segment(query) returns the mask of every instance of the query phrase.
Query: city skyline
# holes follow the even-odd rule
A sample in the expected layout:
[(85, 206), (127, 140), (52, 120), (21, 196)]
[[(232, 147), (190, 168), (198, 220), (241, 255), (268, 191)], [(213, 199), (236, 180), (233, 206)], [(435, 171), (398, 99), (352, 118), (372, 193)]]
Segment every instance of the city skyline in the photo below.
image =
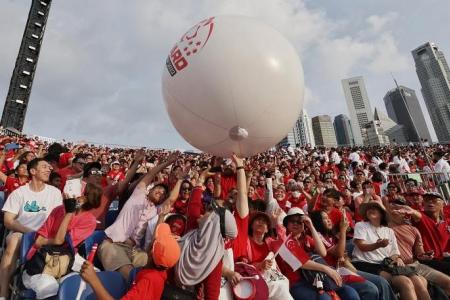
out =
[[(340, 79), (359, 75), (364, 77), (372, 107), (383, 109), (383, 97), (393, 84), (390, 75), (391, 71), (401, 84), (419, 91), (420, 85), (410, 51), (428, 40), (437, 43), (445, 54), (450, 55), (450, 41), (446, 33), (435, 29), (450, 26), (446, 13), (450, 10), (450, 2), (442, 0), (435, 2), (441, 9), (430, 15), (423, 14), (428, 8), (428, 4), (420, 1), (396, 2), (381, 0), (371, 4), (369, 10), (365, 1), (358, 2), (343, 0), (336, 3), (323, 0), (307, 0), (276, 2), (267, 0), (255, 1), (229, 0), (225, 5), (222, 1), (186, 0), (181, 6), (171, 2), (137, 0), (124, 9), (122, 1), (113, 0), (108, 2), (106, 14), (104, 3), (94, 3), (82, 0), (74, 2), (55, 2), (52, 6), (25, 125), (25, 132), (51, 137), (104, 143), (187, 149), (192, 148), (176, 132), (169, 120), (161, 97), (160, 76), (164, 60), (176, 40), (191, 26), (207, 16), (225, 14), (241, 14), (255, 17), (277, 29), (291, 41), (301, 57), (305, 73), (305, 107), (312, 116), (325, 113), (334, 116), (348, 113), (345, 108)], [(0, 99), (5, 99), (29, 9), (29, 2), (7, 1), (1, 4), (0, 16), (6, 25), (0, 29), (4, 44), (0, 50)], [(424, 110), (428, 128), (433, 132), (428, 112)], [(421, 22), (410, 23), (410, 18), (416, 18)], [(75, 11), (85, 11), (81, 15)], [(423, 100), (417, 91), (418, 99)], [(42, 118), (49, 115), (53, 118)]]

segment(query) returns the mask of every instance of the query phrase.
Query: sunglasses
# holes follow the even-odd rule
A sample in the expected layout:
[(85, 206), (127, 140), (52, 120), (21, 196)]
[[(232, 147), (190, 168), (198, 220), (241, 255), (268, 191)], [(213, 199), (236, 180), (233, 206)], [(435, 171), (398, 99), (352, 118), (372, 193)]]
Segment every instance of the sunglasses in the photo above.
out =
[(290, 219), (289, 218), (288, 223), (296, 224), (300, 224), (299, 225), (303, 224), (303, 219), (301, 218), (297, 218), (293, 219)]
[(189, 187), (182, 187), (181, 190), (184, 191), (189, 191), (192, 189)]
[(88, 173), (90, 173), (90, 175), (101, 175), (99, 176), (103, 175), (103, 172), (99, 170), (92, 170)]

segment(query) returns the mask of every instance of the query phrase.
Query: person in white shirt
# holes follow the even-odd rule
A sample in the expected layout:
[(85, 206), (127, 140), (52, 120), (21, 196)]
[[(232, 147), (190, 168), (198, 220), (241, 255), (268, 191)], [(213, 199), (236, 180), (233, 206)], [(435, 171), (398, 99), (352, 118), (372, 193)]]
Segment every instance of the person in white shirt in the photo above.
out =
[(445, 155), (446, 154), (441, 151), (437, 151), (433, 153), (433, 160), (435, 163), (434, 167), (434, 171), (438, 173), (444, 173), (442, 177), (441, 175), (441, 180), (444, 182), (450, 180), (450, 166), (447, 160), (445, 160)]
[(414, 286), (422, 284), (421, 277), (416, 275), (404, 276), (406, 275), (394, 275), (390, 273), (383, 267), (382, 263), (384, 259), (389, 258), (398, 266), (406, 266), (401, 258), (395, 234), (393, 230), (387, 226), (387, 216), (386, 211), (383, 205), (374, 201), (361, 204), (360, 209), (360, 213), (365, 221), (356, 223), (354, 230), (354, 241), (355, 247), (353, 251), (353, 264), (359, 270), (381, 276), (388, 280), (395, 289), (399, 291), (401, 300), (418, 300)]
[(7, 199), (2, 209), (4, 213), (4, 226), (12, 232), (6, 238), (6, 249), (2, 257), (0, 267), (0, 299), (3, 300), (8, 296), (10, 278), (14, 270), (16, 260), (18, 256), (23, 233), (25, 233), (38, 230), (55, 207), (62, 205), (62, 196), (60, 190), (50, 185), (47, 185), (52, 168), (50, 164), (41, 158), (36, 158), (27, 164), (28, 172), (31, 176), (31, 181), (27, 184), (15, 190)]
[(341, 161), (341, 158), (339, 154), (336, 150), (335, 148), (331, 148), (331, 161), (332, 161), (337, 165), (339, 165)]
[(408, 163), (404, 157), (404, 153), (403, 153), (399, 151), (397, 155), (395, 155), (393, 159), (393, 163), (396, 165), (398, 165), (400, 173), (410, 173), (410, 168)]
[(359, 164), (361, 160), (360, 158), (359, 151), (358, 152), (357, 148), (354, 148), (351, 153), (350, 152), (348, 159), (349, 157), (350, 162), (357, 162)]

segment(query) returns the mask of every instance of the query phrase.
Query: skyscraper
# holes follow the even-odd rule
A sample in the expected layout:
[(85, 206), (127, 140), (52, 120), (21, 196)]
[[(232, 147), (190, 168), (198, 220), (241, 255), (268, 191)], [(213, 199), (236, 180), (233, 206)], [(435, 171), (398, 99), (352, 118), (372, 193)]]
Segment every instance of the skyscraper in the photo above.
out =
[(346, 115), (340, 114), (334, 118), (334, 122), (333, 123), (335, 131), (337, 141), (338, 145), (343, 146), (352, 146), (355, 144), (352, 130), (350, 120)]
[(370, 104), (365, 85), (364, 80), (362, 76), (360, 76), (342, 80), (342, 84), (346, 100), (349, 113), (350, 121), (355, 142), (358, 146), (363, 144), (363, 130), (366, 124), (374, 120), (373, 119), (372, 110)]
[(298, 145), (302, 146), (306, 146), (315, 147), (314, 135), (312, 129), (311, 120), (308, 115), (305, 109), (303, 109), (299, 117), (296, 122), (294, 127), (287, 135), (279, 144), (281, 146), (288, 146), (286, 145), (294, 146)]
[(299, 141), (302, 146), (310, 145), (311, 147), (315, 147), (315, 142), (313, 132), (311, 120), (308, 115), (305, 109), (303, 109), (299, 118), (296, 123), (296, 126), (294, 127), (294, 131), (298, 137)]
[(443, 53), (436, 44), (428, 42), (411, 51), (415, 62), (417, 74), (422, 87), (421, 90), (438, 139), (441, 142), (450, 141), (450, 70)]
[(312, 118), (312, 127), (316, 145), (321, 146), (332, 147), (336, 147), (337, 145), (336, 137), (333, 126), (331, 121), (331, 117), (327, 115), (320, 115)]
[(384, 101), (389, 118), (398, 124), (404, 126), (406, 133), (408, 142), (419, 142), (415, 128), (416, 126), (420, 138), (431, 141), (431, 137), (427, 127), (425, 121), (420, 105), (414, 90), (400, 85), (399, 87), (388, 91), (384, 97)]
[(405, 126), (398, 124), (380, 111), (375, 107), (374, 117), (374, 121), (378, 121), (380, 126), (383, 130), (384, 135), (388, 136), (390, 142), (394, 144), (409, 144), (407, 136), (405, 132)]

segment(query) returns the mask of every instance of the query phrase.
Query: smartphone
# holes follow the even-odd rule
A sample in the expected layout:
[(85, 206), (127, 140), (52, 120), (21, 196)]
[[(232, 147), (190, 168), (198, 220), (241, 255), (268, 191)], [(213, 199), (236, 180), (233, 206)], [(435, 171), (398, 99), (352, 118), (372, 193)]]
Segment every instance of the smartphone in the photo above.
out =
[(66, 181), (63, 192), (64, 193), (70, 197), (76, 198), (81, 196), (82, 192), (82, 188), (81, 179), (77, 179), (71, 179)]

